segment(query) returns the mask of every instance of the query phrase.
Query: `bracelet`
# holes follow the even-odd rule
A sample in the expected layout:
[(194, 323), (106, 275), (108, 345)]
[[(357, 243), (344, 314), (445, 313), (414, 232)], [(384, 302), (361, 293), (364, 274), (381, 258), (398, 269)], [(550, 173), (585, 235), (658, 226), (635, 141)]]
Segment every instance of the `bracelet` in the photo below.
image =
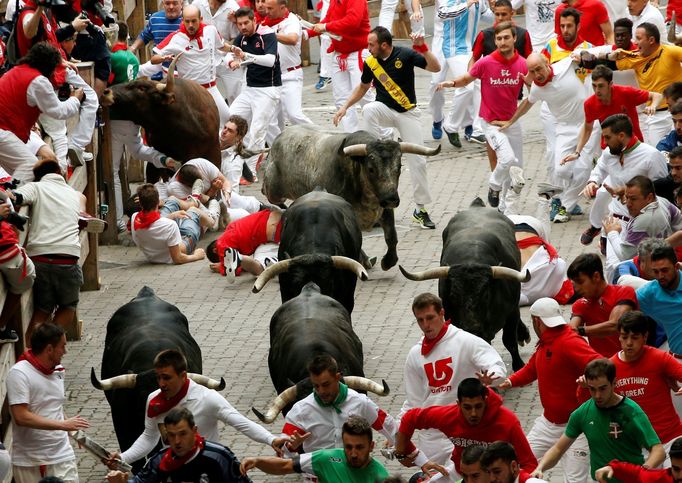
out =
[(429, 51), (428, 45), (425, 43), (421, 45), (417, 45), (413, 44), (412, 49), (420, 53), (425, 53)]
[(579, 326), (577, 329), (578, 334), (583, 337), (586, 336), (586, 331), (585, 326)]

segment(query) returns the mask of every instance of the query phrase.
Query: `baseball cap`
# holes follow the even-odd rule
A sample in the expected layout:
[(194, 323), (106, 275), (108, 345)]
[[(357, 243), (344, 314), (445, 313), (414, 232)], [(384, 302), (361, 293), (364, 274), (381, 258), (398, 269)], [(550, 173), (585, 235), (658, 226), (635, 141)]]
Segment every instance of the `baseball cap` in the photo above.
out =
[(547, 327), (556, 327), (567, 323), (562, 314), (561, 309), (557, 301), (551, 298), (542, 298), (533, 303), (530, 309), (530, 314), (540, 318)]

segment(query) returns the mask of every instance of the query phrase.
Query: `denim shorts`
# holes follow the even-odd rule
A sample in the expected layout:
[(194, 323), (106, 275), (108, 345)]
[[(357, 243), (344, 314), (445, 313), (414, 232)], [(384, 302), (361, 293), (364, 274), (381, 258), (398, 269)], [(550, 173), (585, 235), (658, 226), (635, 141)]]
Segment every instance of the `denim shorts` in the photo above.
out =
[[(194, 251), (202, 233), (202, 229), (200, 223), (200, 217), (198, 213), (194, 211), (186, 211), (189, 218), (181, 218), (173, 220), (177, 223), (184, 244), (185, 244), (187, 254), (192, 254)], [(177, 200), (170, 199), (165, 201), (164, 205), (159, 210), (162, 216), (166, 216), (169, 214), (181, 210)]]
[(83, 276), (81, 268), (79, 264), (65, 265), (54, 264), (38, 262), (34, 261), (36, 273), (36, 278), (33, 287), (33, 292), (34, 308), (50, 314), (57, 308), (65, 308), (75, 310), (77, 307), (79, 299), (80, 289), (83, 283)]

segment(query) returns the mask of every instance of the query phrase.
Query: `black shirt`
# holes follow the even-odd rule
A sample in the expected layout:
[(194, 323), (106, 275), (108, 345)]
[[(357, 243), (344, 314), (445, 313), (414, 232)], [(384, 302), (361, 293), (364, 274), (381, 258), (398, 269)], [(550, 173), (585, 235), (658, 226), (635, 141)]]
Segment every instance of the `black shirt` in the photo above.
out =
[(262, 87), (281, 86), (281, 71), (277, 47), (277, 40), (276, 33), (270, 28), (258, 25), (254, 34), (248, 37), (239, 34), (234, 41), (234, 45), (240, 47), (244, 52), (257, 55), (273, 54), (276, 60), (272, 68), (254, 64), (247, 65), (246, 81), (248, 87)]
[[(412, 104), (416, 104), (416, 100), (414, 76), (414, 67), (425, 68), (427, 64), (426, 59), (419, 53), (411, 49), (394, 46), (392, 51), (387, 60), (377, 59), (378, 63), (384, 69), (386, 73), (400, 88), (408, 98)], [(375, 78), (375, 75), (365, 61), (362, 74), (361, 81), (366, 84), (375, 79), (374, 83), (376, 90), (376, 100), (384, 104), (397, 112), (406, 112), (407, 110), (396, 101), (387, 91), (381, 82)]]

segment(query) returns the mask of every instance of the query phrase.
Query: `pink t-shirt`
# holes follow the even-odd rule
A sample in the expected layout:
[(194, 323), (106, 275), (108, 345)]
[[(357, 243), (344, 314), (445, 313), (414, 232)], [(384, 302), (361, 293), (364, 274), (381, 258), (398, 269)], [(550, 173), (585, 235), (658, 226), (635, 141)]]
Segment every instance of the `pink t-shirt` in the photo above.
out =
[(469, 72), (470, 75), (481, 80), (481, 102), (479, 116), (489, 123), (496, 120), (505, 121), (510, 120), (517, 108), (517, 101), (523, 82), (518, 73), (527, 74), (527, 68), (525, 59), (516, 53), (513, 58), (509, 60), (503, 58), (496, 50), (493, 54), (481, 58), (474, 64)]

